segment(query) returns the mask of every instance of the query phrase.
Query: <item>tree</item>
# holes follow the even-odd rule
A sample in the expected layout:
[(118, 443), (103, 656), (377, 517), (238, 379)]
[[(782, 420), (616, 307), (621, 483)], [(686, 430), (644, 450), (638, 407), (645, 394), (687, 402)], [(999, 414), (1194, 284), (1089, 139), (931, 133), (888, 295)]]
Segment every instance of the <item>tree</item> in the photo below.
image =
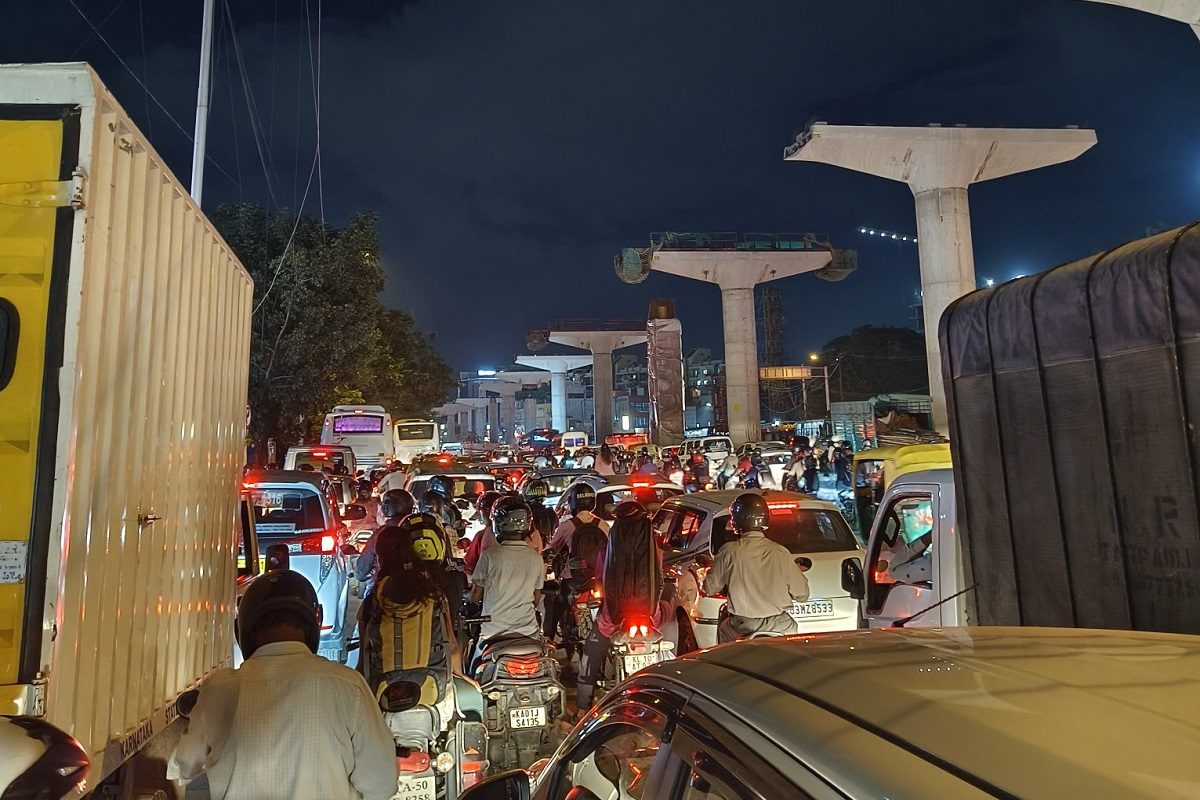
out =
[[(218, 208), (213, 221), (255, 281), (251, 342), (249, 400), (253, 413), (251, 435), (257, 442), (273, 436), (283, 445), (315, 438), (326, 412), (338, 403), (381, 403), (392, 412), (424, 416), (441, 401), (453, 378), (451, 370), (405, 312), (384, 309), (378, 298), (386, 278), (379, 264), (375, 214), (356, 215), (341, 230), (310, 218), (248, 204)], [(404, 387), (380, 397), (375, 394), (391, 384)]]
[(860, 400), (884, 393), (928, 393), (927, 361), (924, 335), (909, 328), (867, 325), (858, 327), (850, 333), (827, 342), (821, 349), (822, 363), (837, 368), (830, 379), (833, 400)]

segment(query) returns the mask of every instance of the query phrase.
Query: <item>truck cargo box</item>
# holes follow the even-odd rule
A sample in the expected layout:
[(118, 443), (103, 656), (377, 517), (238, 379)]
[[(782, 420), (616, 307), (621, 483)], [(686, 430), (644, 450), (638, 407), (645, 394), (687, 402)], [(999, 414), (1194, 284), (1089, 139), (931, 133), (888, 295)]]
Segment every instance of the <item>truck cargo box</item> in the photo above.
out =
[(174, 718), (177, 697), (231, 657), (240, 471), (243, 463), (252, 282), (229, 248), (94, 73), (84, 64), (0, 66), (0, 442), (0, 714), (40, 715), (76, 736), (92, 757), (92, 782), (118, 767)]
[(983, 624), (1057, 625), (1200, 633), (1200, 469), (1200, 223), (1115, 248), (1109, 252), (965, 296), (946, 311), (940, 329), (967, 585), (979, 584), (969, 596), (971, 618)]

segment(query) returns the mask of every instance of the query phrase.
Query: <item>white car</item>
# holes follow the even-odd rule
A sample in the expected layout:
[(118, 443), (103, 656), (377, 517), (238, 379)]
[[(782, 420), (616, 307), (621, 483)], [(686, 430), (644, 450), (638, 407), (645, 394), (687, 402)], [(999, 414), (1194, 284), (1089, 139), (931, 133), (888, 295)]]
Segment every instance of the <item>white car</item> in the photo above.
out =
[[(683, 494), (683, 488), (661, 476), (640, 474), (610, 475), (581, 475), (570, 485), (585, 484), (591, 486), (596, 493), (596, 515), (605, 520), (612, 521), (615, 505), (626, 500), (636, 500), (645, 505), (652, 515), (667, 499)], [(554, 508), (560, 519), (570, 514), (566, 501), (567, 486)]]
[(813, 563), (806, 573), (810, 589), (809, 600), (793, 603), (790, 612), (801, 634), (858, 629), (860, 617), (858, 602), (841, 587), (841, 562), (846, 558), (862, 558), (863, 553), (837, 506), (796, 492), (743, 490), (726, 490), (687, 494), (667, 500), (653, 517), (653, 528), (664, 551), (664, 564), (676, 578), (680, 602), (693, 618), (698, 643), (702, 648), (717, 644), (717, 628), (726, 599), (724, 595), (704, 596), (700, 590), (706, 570), (694, 563), (700, 553), (715, 555), (731, 536), (729, 506), (744, 491), (757, 491), (766, 498), (771, 514), (766, 536), (786, 546), (795, 556), (807, 558)]
[[(289, 568), (305, 576), (316, 589), (322, 612), (320, 631), (319, 655), (333, 661), (344, 662), (346, 658), (345, 640), (349, 631), (344, 630), (349, 593), (347, 554), (356, 550), (348, 543), (349, 533), (327, 483), (320, 474), (298, 471), (266, 471), (249, 474), (243, 483), (253, 506), (259, 552), (268, 562), (272, 545), (287, 546)], [(346, 521), (361, 519), (366, 513), (362, 506), (352, 504), (347, 507)]]
[(764, 456), (769, 453), (782, 452), (791, 453), (791, 449), (786, 443), (778, 441), (762, 441), (758, 442), (747, 442), (738, 447), (735, 454), (740, 458), (756, 448)]

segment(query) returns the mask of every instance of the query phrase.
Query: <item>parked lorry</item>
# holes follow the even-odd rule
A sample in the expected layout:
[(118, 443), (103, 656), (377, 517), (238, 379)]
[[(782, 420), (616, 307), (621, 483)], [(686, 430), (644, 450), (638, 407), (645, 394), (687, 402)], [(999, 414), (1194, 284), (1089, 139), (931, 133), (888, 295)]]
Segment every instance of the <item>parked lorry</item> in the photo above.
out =
[(1200, 634), (1200, 222), (1032, 276), (970, 294), (951, 305), (941, 320), (940, 336), (949, 410), (953, 466), (914, 471), (897, 478), (885, 491), (872, 527), (864, 571), (851, 561), (843, 562), (843, 584), (863, 601), (864, 617), (875, 626), (907, 620), (913, 625), (973, 624), (1070, 626)]
[(90, 756), (89, 789), (132, 759), (178, 716), (177, 699), (208, 673), (231, 660), (238, 545), (240, 476), (243, 463), (253, 282), (218, 233), (90, 68), (83, 64), (0, 65), (0, 466), (0, 714), (41, 718), (74, 736)]

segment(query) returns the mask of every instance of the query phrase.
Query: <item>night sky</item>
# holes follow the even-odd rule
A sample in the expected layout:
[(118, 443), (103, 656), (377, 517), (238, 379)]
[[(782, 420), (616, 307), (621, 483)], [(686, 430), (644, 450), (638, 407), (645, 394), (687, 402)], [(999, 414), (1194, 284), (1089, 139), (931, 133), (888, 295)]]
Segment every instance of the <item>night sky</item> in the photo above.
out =
[[(223, 18), (217, 46), (210, 154), (228, 177), (209, 165), (203, 205), (243, 200), (296, 209), (314, 160), (313, 72), (320, 52), (322, 189), (315, 177), (303, 211), (338, 223), (359, 210), (379, 210), (388, 304), (410, 310), (459, 370), (504, 363), (525, 352), (525, 332), (553, 318), (643, 319), (650, 297), (676, 297), (687, 347), (722, 345), (718, 289), (658, 273), (636, 287), (618, 282), (611, 261), (621, 247), (644, 245), (652, 231), (818, 232), (859, 253), (859, 271), (838, 285), (801, 275), (781, 282), (793, 358), (862, 323), (907, 324), (918, 275), (916, 247), (868, 240), (856, 232), (861, 225), (914, 234), (913, 200), (906, 186), (821, 165), (784, 163), (781, 151), (811, 119), (850, 124), (1094, 127), (1100, 143), (1076, 162), (971, 188), (977, 275), (1004, 281), (1196, 218), (1200, 187), (1200, 40), (1184, 25), (1124, 9), (1071, 0), (815, 0), (727, 2), (616, 0), (600, 3), (533, 1), (228, 0), (257, 110), (271, 193), (257, 152), (231, 37)], [(7, 0), (0, 32), (2, 62), (89, 60), (187, 186), (191, 143), (152, 102), (67, 0)], [(189, 134), (192, 130), (201, 15), (200, 0), (75, 0), (120, 55)]]

